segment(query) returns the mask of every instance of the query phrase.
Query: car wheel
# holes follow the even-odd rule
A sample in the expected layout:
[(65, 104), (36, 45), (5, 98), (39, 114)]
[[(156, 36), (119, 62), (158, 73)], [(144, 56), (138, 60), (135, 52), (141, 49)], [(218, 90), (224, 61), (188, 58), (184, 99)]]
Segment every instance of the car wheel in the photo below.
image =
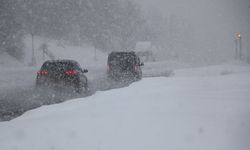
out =
[(137, 73), (135, 76), (135, 80), (137, 81), (142, 79), (142, 74), (141, 73)]
[(44, 83), (36, 81), (35, 86), (35, 88), (39, 89), (40, 88), (44, 87)]
[(89, 93), (89, 89), (87, 84), (84, 84), (86, 85), (76, 87), (75, 89), (76, 93), (83, 94), (88, 94)]

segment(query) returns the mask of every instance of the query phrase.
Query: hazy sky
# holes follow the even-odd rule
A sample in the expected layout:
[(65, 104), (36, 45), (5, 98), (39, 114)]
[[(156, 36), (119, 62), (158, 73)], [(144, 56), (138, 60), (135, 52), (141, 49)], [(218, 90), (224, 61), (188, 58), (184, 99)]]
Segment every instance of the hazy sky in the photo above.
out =
[[(208, 22), (211, 25), (219, 23), (226, 23), (231, 26), (234, 26), (240, 28), (244, 27), (244, 23), (249, 23), (250, 21), (250, 0), (136, 0), (142, 3), (146, 9), (155, 9), (160, 10), (162, 14), (167, 16), (170, 14), (176, 14), (176, 15), (185, 17), (191, 21), (198, 24), (199, 25), (207, 25)], [(237, 23), (242, 22), (239, 24)]]
[(196, 35), (200, 41), (203, 46), (207, 48), (210, 46), (214, 48), (216, 46), (216, 50), (233, 53), (234, 47), (234, 43), (233, 43), (235, 32), (241, 32), (242, 36), (244, 50), (250, 50), (250, 0), (135, 0), (142, 4), (145, 10), (153, 10), (158, 11), (164, 16), (168, 16), (172, 14), (185, 18), (188, 22), (196, 31)]

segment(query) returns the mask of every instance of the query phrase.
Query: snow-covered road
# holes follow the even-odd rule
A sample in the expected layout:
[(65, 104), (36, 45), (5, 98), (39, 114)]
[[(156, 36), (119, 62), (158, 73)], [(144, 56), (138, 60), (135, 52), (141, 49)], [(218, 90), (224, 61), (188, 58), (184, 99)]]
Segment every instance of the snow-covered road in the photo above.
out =
[[(24, 111), (38, 107), (44, 104), (48, 104), (55, 103), (79, 97), (83, 97), (86, 95), (72, 95), (72, 93), (65, 93), (54, 91), (44, 90), (46, 91), (36, 91), (34, 88), (36, 73), (44, 61), (42, 51), (36, 50), (35, 56), (37, 63), (36, 67), (29, 67), (26, 65), (30, 63), (31, 56), (30, 49), (31, 51), (30, 42), (32, 40), (27, 37), (25, 40), (26, 46), (26, 54), (24, 62), (20, 63), (8, 55), (4, 54), (0, 55), (0, 122), (2, 117), (8, 120), (9, 116), (21, 115)], [(39, 49), (40, 44), (47, 43), (51, 52), (59, 59), (72, 59), (78, 61), (83, 69), (87, 69), (90, 71), (85, 75), (88, 77), (91, 94), (95, 93), (95, 91), (100, 91), (123, 87), (128, 86), (128, 84), (118, 84), (107, 80), (106, 73), (107, 66), (106, 65), (107, 61), (108, 53), (103, 52), (98, 50), (96, 52), (97, 59), (93, 59), (94, 57), (93, 53), (94, 51), (93, 47), (86, 46), (80, 47), (69, 45), (64, 45), (62, 48), (58, 43), (58, 41), (45, 39), (41, 37), (36, 37), (36, 49)], [(143, 73), (144, 77), (150, 77), (167, 76), (172, 75), (173, 72), (168, 69), (182, 67), (186, 65), (181, 64), (174, 62), (151, 62), (149, 63), (145, 62), (145, 66), (143, 68)]]
[(145, 78), (138, 82), (134, 83), (127, 87), (105, 91), (96, 92), (94, 95), (69, 101), (56, 105), (45, 106), (27, 112), (23, 115), (9, 122), (0, 122), (0, 143), (1, 149), (8, 150), (16, 149), (21, 150), (42, 150), (46, 149), (63, 150), (73, 149), (78, 150), (86, 149), (91, 150), (99, 149), (120, 150), (136, 150), (140, 149), (147, 150), (157, 149), (198, 150), (249, 150), (250, 128), (250, 66), (237, 66), (227, 65), (225, 66), (213, 66), (201, 68), (176, 70), (175, 76), (168, 78), (164, 77), (152, 78)]
[[(47, 90), (39, 90), (39, 91), (34, 88), (36, 73), (39, 68), (37, 67), (22, 67), (18, 68), (14, 67), (15, 68), (1, 68), (0, 77), (1, 84), (0, 87), (0, 120), (8, 120), (12, 118), (20, 115), (26, 111), (32, 109), (39, 107), (43, 105), (52, 104), (57, 103), (76, 98), (88, 96), (86, 95), (73, 94), (64, 90), (63, 92), (55, 90), (45, 89)], [(173, 71), (169, 68), (178, 68), (178, 65), (170, 65), (165, 63), (159, 62), (154, 63), (147, 63), (143, 68), (143, 76), (146, 77), (174, 76), (188, 76), (192, 77), (199, 76), (205, 76), (217, 74), (218, 75), (225, 75), (237, 72), (249, 71), (248, 66), (236, 65), (224, 65), (213, 67), (212, 65), (210, 70), (209, 67), (188, 69), (182, 69)], [(125, 87), (129, 85), (124, 83), (118, 83), (107, 80), (105, 67), (93, 67), (88, 69), (90, 73), (86, 74), (89, 80), (90, 92), (90, 96), (97, 91), (103, 91), (112, 89), (117, 88)]]
[[(43, 105), (58, 103), (68, 100), (81, 97), (85, 97), (89, 95), (87, 95), (74, 93), (67, 91), (67, 89), (56, 90), (50, 89), (43, 89), (39, 90), (35, 89), (35, 79), (38, 68), (30, 67), (18, 68), (20, 69), (14, 68), (6, 68), (0, 72), (0, 120), (8, 120), (20, 115), (25, 111), (39, 107)], [(89, 80), (90, 96), (97, 91), (101, 91), (106, 90), (128, 86), (128, 83), (121, 83), (113, 82), (107, 79), (105, 69), (101, 68), (90, 68), (88, 74), (86, 74)]]

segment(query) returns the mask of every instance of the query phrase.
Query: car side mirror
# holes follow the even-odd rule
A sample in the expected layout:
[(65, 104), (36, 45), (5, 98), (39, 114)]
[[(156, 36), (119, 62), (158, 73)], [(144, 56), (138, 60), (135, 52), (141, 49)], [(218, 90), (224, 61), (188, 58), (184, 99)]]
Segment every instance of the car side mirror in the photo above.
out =
[(140, 66), (144, 66), (144, 63), (142, 62), (141, 61)]
[(87, 73), (88, 71), (89, 70), (85, 69), (84, 68), (83, 73)]

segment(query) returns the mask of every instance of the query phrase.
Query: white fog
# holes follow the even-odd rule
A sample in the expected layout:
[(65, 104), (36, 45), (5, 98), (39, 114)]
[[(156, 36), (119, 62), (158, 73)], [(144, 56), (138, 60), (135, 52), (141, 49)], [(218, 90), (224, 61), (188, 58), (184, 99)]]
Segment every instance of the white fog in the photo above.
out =
[(163, 149), (180, 150), (249, 150), (250, 146), (250, 11), (250, 0), (105, 0), (0, 0), (0, 7), (0, 150), (80, 150), (84, 149), (93, 150), (159, 150)]
[(208, 63), (221, 62), (227, 60), (231, 60), (234, 56), (234, 39), (236, 33), (241, 33), (244, 37), (242, 38), (244, 53), (249, 53), (249, 38), (250, 32), (249, 28), (250, 24), (250, 2), (247, 0), (233, 1), (235, 0), (192, 0), (188, 1), (182, 0), (158, 0), (154, 1), (146, 0), (137, 0), (141, 3), (144, 4), (143, 7), (149, 14), (155, 13), (160, 15), (165, 18), (169, 21), (172, 16), (176, 17), (177, 20), (187, 26), (188, 26), (189, 33), (182, 32), (180, 36), (184, 36), (185, 41), (189, 40), (191, 46), (187, 48), (187, 44), (182, 47), (178, 48), (180, 55), (187, 53), (192, 53), (188, 57), (199, 57), (203, 57), (199, 59), (201, 60), (207, 59), (207, 61), (203, 63)]

